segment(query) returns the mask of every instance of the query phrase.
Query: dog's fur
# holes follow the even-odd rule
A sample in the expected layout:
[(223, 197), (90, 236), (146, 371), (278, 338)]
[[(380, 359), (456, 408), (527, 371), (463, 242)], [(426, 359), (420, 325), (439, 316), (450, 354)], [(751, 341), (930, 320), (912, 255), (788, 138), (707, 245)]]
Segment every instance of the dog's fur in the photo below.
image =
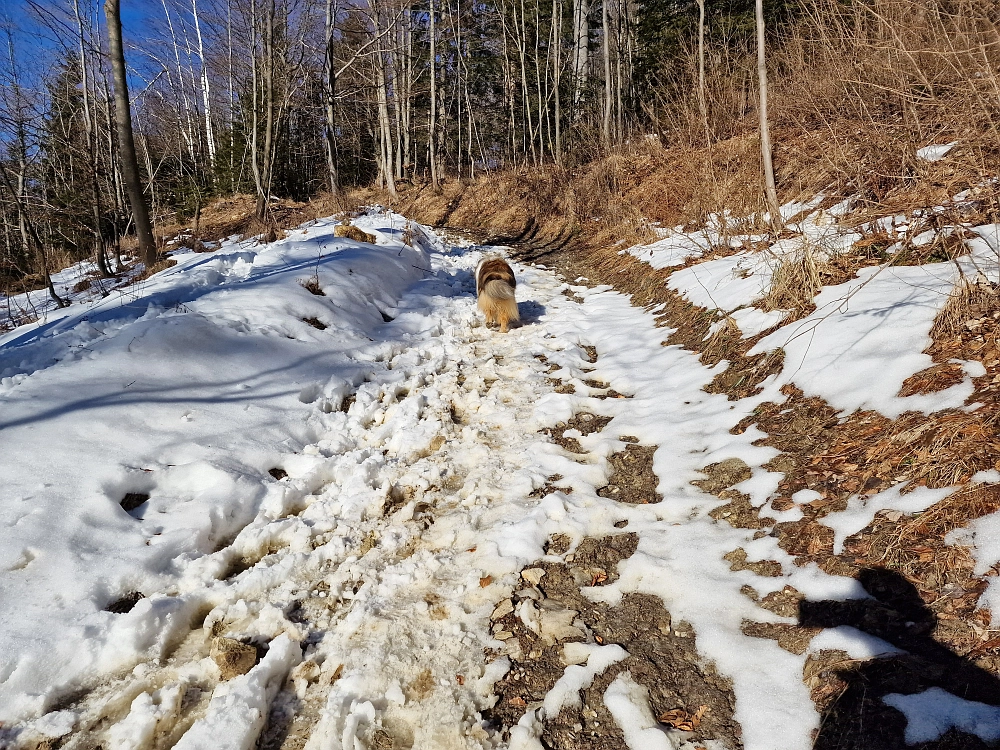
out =
[(362, 230), (354, 225), (348, 224), (339, 224), (335, 226), (335, 236), (348, 238), (360, 242), (365, 242), (375, 244), (376, 240), (375, 236)]
[(492, 257), (481, 260), (476, 269), (476, 278), (479, 309), (485, 314), (487, 324), (494, 322), (500, 326), (500, 331), (506, 333), (511, 322), (516, 323), (520, 321), (515, 295), (516, 282), (512, 269), (506, 261), (498, 257)]

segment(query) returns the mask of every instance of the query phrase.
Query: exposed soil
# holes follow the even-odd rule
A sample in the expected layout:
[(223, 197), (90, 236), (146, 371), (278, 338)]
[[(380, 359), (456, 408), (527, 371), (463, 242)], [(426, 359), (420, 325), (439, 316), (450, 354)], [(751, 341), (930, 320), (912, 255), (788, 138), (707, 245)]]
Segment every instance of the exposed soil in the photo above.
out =
[(568, 451), (579, 454), (586, 452), (575, 437), (566, 435), (567, 432), (575, 431), (580, 433), (580, 436), (586, 436), (600, 431), (611, 421), (610, 417), (599, 416), (588, 412), (578, 412), (567, 423), (559, 423), (555, 427), (543, 429), (542, 432), (549, 435), (553, 441)]
[[(698, 656), (695, 632), (685, 623), (674, 623), (658, 597), (628, 593), (616, 607), (592, 602), (581, 592), (584, 586), (602, 586), (617, 579), (617, 564), (635, 552), (637, 536), (627, 533), (598, 539), (587, 538), (560, 563), (541, 562), (525, 570), (526, 577), (538, 577), (537, 586), (524, 581), (525, 587), (497, 606), (494, 631), (508, 643), (505, 651), (513, 664), (507, 675), (493, 686), (499, 700), (487, 718), (506, 727), (516, 724), (527, 708), (542, 700), (566, 669), (563, 643), (576, 641), (620, 645), (630, 655), (595, 678), (591, 686), (581, 691), (579, 706), (564, 706), (557, 716), (545, 720), (541, 742), (553, 750), (619, 750), (626, 745), (620, 730), (604, 705), (603, 694), (613, 680), (624, 670), (649, 690), (651, 708), (666, 726), (694, 722), (693, 739), (720, 739), (733, 749), (741, 747), (739, 724), (734, 720), (732, 687)], [(571, 612), (573, 627), (566, 637), (546, 638), (527, 627), (515, 612), (526, 602), (546, 612)], [(553, 539), (548, 548), (549, 555), (560, 545)]]
[(612, 472), (609, 484), (597, 491), (599, 496), (630, 504), (645, 504), (662, 502), (663, 496), (655, 490), (659, 481), (653, 470), (653, 456), (657, 447), (628, 444), (624, 450), (612, 454), (609, 458)]

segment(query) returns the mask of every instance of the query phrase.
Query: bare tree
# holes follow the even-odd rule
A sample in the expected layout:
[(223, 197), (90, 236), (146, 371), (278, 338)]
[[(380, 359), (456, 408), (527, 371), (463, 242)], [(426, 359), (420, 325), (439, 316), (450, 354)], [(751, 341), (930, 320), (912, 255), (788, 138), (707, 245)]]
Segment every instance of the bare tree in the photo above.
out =
[(765, 182), (765, 189), (771, 224), (777, 227), (781, 222), (780, 209), (776, 189), (772, 157), (772, 151), (768, 120), (768, 95), (767, 74), (765, 56), (765, 23), (763, 13), (763, 0), (756, 0), (755, 16), (756, 20), (757, 64), (759, 87), (759, 112), (761, 147)]
[(107, 21), (110, 59), (114, 79), (115, 101), (115, 115), (122, 172), (133, 214), (139, 245), (140, 255), (148, 269), (156, 263), (156, 247), (148, 210), (143, 193), (135, 148), (131, 117), (131, 111), (123, 48), (120, 14), (120, 0), (105, 0), (105, 12)]

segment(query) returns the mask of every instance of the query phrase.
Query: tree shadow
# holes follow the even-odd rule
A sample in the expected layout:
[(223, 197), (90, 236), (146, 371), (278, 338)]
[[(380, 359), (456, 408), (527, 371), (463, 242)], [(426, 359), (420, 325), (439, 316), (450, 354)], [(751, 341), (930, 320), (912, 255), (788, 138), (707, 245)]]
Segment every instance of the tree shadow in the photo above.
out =
[(840, 694), (826, 710), (813, 750), (984, 750), (998, 746), (953, 728), (936, 740), (910, 745), (905, 742), (906, 717), (882, 701), (883, 696), (894, 693), (909, 695), (937, 687), (966, 700), (1000, 707), (1000, 679), (950, 650), (931, 636), (937, 622), (934, 613), (925, 605), (916, 588), (898, 572), (871, 567), (858, 573), (858, 580), (873, 599), (802, 601), (799, 606), (799, 625), (810, 628), (851, 627), (887, 642), (905, 652), (851, 663), (845, 668), (836, 669), (834, 675), (844, 686)]

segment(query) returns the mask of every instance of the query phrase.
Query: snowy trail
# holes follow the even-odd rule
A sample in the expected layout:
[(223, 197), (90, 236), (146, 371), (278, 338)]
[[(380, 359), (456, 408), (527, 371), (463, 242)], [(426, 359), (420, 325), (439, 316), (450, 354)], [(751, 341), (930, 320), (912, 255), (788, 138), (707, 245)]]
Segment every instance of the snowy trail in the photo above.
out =
[[(710, 465), (738, 458), (751, 476), (734, 486), (759, 507), (771, 496), (781, 475), (762, 468), (777, 452), (754, 443), (763, 433), (731, 429), (767, 400), (782, 401), (777, 378), (766, 381), (760, 394), (736, 402), (703, 389), (723, 366), (708, 369), (689, 350), (661, 344), (670, 332), (611, 288), (569, 285), (544, 268), (516, 265), (523, 325), (504, 336), (485, 328), (475, 308), (473, 270), (485, 250), (426, 238), (426, 248), (408, 250), (396, 238), (400, 217), (362, 219), (380, 234), (380, 255), (350, 249), (315, 268), (330, 301), (316, 302), (293, 273), (262, 297), (243, 297), (238, 282), (165, 319), (203, 325), (201, 310), (246, 330), (264, 326), (276, 369), (307, 315), (320, 319), (340, 338), (316, 340), (334, 375), (289, 367), (270, 421), (299, 419), (280, 440), (270, 422), (231, 424), (260, 476), (217, 455), (207, 469), (186, 443), (170, 449), (186, 464), (157, 466), (157, 478), (184, 513), (162, 516), (175, 553), (167, 568), (133, 578), (144, 597), (80, 622), (110, 622), (109, 628), (48, 633), (55, 657), (35, 655), (37, 691), (14, 692), (32, 676), (21, 666), (0, 674), (0, 689), (19, 701), (0, 727), (0, 742), (31, 749), (55, 737), (63, 748), (308, 748), (312, 750), (499, 748), (539, 750), (542, 734), (560, 731), (568, 747), (600, 747), (612, 721), (629, 747), (807, 750), (819, 720), (802, 677), (807, 657), (824, 647), (867, 659), (892, 647), (851, 628), (828, 629), (800, 654), (748, 633), (747, 622), (784, 627), (797, 621), (757, 602), (790, 586), (814, 600), (864, 597), (857, 581), (795, 564), (773, 537), (710, 517), (724, 501), (692, 485)], [(736, 700), (714, 738), (696, 741), (658, 726), (651, 712), (685, 708), (672, 684), (650, 685), (649, 674), (671, 674), (679, 653), (693, 655), (692, 671), (718, 670), (720, 690)], [(625, 500), (626, 479), (613, 474), (615, 462), (646, 451), (651, 458), (652, 495)], [(635, 540), (627, 554), (587, 567), (576, 552), (612, 536)], [(253, 669), (225, 681), (213, 653), (231, 640), (241, 642)], [(60, 654), (88, 643), (91, 636), (115, 657), (72, 672)], [(611, 622), (642, 594), (656, 600), (660, 615), (625, 620), (636, 654)], [(6, 388), (44, 388), (31, 359)], [(556, 670), (540, 693), (523, 679), (541, 661)], [(234, 276), (255, 281), (255, 269), (281, 265), (263, 251)], [(378, 257), (390, 261), (394, 291), (378, 291)], [(119, 592), (118, 571), (133, 563), (116, 559), (99, 586)], [(599, 713), (579, 700), (599, 682)], [(304, 235), (324, 243), (330, 228), (321, 223)], [(7, 571), (33, 571), (37, 561), (15, 559)], [(68, 676), (59, 687), (45, 682), (47, 671)], [(207, 431), (201, 441), (221, 447), (219, 435)], [(140, 528), (156, 535), (149, 510)], [(802, 512), (794, 507), (777, 520), (794, 520)], [(254, 318), (261, 298), (270, 317)], [(235, 350), (251, 364), (254, 350)], [(406, 287), (414, 268), (424, 277)]]
[[(510, 595), (519, 568), (541, 556), (549, 528), (569, 529), (552, 520), (566, 514), (555, 496), (541, 502), (528, 496), (553, 472), (544, 464), (578, 463), (538, 431), (573, 414), (569, 396), (556, 393), (539, 355), (561, 358), (580, 377), (587, 355), (573, 342), (555, 338), (538, 320), (577, 305), (559, 292), (566, 286), (549, 273), (520, 269), (519, 299), (527, 325), (504, 337), (480, 326), (474, 306), (472, 271), (481, 253), (434, 254), (434, 276), (419, 283), (395, 309), (395, 320), (382, 327), (379, 339), (351, 355), (369, 366), (369, 374), (337, 412), (321, 405), (309, 416), (310, 428), (323, 438), (279, 462), (285, 473), (280, 500), (273, 500), (221, 550), (191, 560), (169, 593), (172, 605), (192, 614), (195, 626), (166, 659), (140, 663), (128, 674), (93, 687), (80, 699), (27, 725), (18, 740), (63, 735), (65, 748), (90, 747), (102, 741), (113, 747), (251, 747), (270, 714), (262, 747), (355, 747), (355, 738), (373, 748), (389, 734), (405, 747), (492, 747), (500, 740), (495, 730), (483, 728), (480, 712), (491, 705), (490, 688), (505, 660), (484, 669), (484, 649), (504, 645), (489, 636), (489, 615), (499, 598)], [(209, 655), (213, 638), (220, 635), (268, 646), (267, 655), (248, 675), (223, 683)], [(578, 468), (595, 487), (605, 483), (599, 459), (587, 459)], [(164, 603), (149, 590), (133, 611)], [(278, 692), (290, 670), (294, 689)], [(307, 645), (303, 659), (293, 642)], [(599, 530), (611, 529), (610, 517)]]

